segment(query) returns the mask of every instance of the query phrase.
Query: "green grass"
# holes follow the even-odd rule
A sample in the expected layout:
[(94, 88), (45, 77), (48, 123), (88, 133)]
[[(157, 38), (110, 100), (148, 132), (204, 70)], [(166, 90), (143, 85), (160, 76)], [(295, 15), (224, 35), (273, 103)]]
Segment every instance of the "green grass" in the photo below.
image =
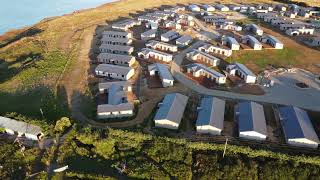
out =
[(284, 48), (286, 49), (278, 50), (266, 50), (266, 49), (259, 51), (243, 51), (235, 52), (233, 56), (229, 58), (225, 59), (229, 62), (232, 62), (236, 61), (242, 63), (249, 64), (253, 64), (257, 66), (258, 66), (259, 70), (260, 71), (264, 69), (267, 65), (272, 65), (276, 67), (279, 67), (291, 65), (298, 65), (298, 61), (296, 61), (296, 56), (300, 55), (302, 53), (298, 50), (289, 48)]
[[(5, 115), (12, 112), (31, 118), (38, 119), (42, 121), (47, 124), (52, 124), (58, 119), (62, 117), (70, 115), (69, 110), (67, 106), (66, 99), (63, 95), (66, 92), (61, 88), (58, 92), (59, 95), (56, 95), (50, 88), (41, 86), (30, 89), (23, 91), (19, 91), (12, 93), (4, 92), (0, 92), (0, 115)], [(44, 114), (43, 118), (40, 109), (41, 108)]]
[(67, 57), (59, 51), (54, 51), (47, 53), (40, 52), (42, 51), (25, 49), (20, 53), (15, 54), (6, 52), (5, 54), (0, 54), (0, 58), (5, 59), (0, 65), (0, 90), (6, 90), (13, 91), (17, 89), (25, 89), (30, 87), (35, 86), (42, 82), (42, 83), (51, 84), (51, 85), (56, 83), (57, 78), (63, 70), (65, 65), (67, 61)]

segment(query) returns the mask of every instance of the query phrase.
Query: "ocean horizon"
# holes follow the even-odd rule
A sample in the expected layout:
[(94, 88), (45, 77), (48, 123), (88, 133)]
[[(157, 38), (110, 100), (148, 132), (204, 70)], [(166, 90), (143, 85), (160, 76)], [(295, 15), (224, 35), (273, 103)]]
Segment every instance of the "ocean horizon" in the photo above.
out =
[(18, 29), (33, 25), (45, 18), (49, 18), (51, 17), (58, 16), (74, 12), (74, 11), (97, 7), (100, 5), (116, 1), (118, 0), (45, 0), (47, 1), (39, 0), (4, 0), (4, 2), (1, 2), (0, 11), (0, 35), (2, 35), (8, 31), (15, 29)]

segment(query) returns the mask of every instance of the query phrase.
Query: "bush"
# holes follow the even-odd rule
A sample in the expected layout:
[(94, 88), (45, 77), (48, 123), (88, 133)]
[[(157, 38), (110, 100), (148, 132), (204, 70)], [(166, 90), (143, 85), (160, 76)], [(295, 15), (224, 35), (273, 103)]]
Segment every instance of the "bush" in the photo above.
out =
[(55, 132), (60, 133), (62, 133), (68, 128), (72, 125), (70, 119), (66, 117), (62, 117), (61, 119), (57, 121), (55, 126), (54, 128)]

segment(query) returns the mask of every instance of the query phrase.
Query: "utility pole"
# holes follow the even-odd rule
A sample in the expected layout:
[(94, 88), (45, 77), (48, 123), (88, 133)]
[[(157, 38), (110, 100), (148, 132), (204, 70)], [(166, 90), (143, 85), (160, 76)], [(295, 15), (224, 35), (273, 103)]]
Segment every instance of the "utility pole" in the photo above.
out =
[(225, 155), (225, 154), (228, 141), (228, 138), (226, 138), (226, 140), (223, 154), (223, 159)]

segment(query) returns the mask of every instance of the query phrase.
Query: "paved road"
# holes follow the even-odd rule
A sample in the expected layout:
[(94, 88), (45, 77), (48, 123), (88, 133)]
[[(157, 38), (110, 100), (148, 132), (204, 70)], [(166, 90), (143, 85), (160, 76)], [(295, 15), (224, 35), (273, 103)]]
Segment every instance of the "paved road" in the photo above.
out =
[(184, 56), (185, 58), (186, 53), (197, 47), (203, 43), (202, 41), (198, 41), (185, 50), (175, 56), (174, 57), (174, 61), (172, 65), (171, 71), (176, 80), (177, 80), (189, 88), (201, 94), (214, 96), (233, 99), (246, 100), (275, 104), (292, 105), (306, 109), (320, 111), (320, 91), (312, 88), (312, 89), (303, 90), (295, 87), (288, 87), (285, 83), (281, 83), (281, 81), (276, 82), (274, 86), (270, 88), (266, 89), (266, 95), (258, 95), (240, 94), (231, 92), (209, 89), (199, 85), (184, 75), (181, 71), (180, 67), (182, 63)]
[(212, 29), (205, 27), (207, 26), (203, 23), (205, 22), (200, 21), (200, 20), (193, 16), (195, 23), (202, 31), (202, 34), (211, 39), (218, 39), (220, 35), (220, 33)]

